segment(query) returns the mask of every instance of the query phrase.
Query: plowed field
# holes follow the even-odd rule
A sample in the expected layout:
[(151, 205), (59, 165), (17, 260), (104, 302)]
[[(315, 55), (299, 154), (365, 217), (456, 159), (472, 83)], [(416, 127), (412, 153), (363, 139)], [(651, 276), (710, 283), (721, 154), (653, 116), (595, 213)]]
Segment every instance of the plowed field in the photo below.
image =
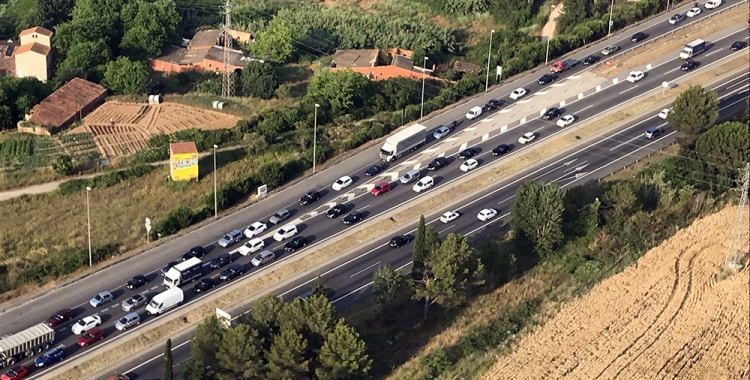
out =
[[(731, 207), (699, 220), (641, 258), (638, 264), (600, 283), (584, 296), (563, 306), (556, 315), (536, 331), (522, 338), (511, 354), (501, 357), (482, 379), (620, 379), (624, 380), (637, 379), (750, 379), (750, 359), (749, 318), (750, 302), (747, 269), (722, 279), (720, 268), (725, 258), (737, 208)], [(745, 232), (744, 243), (749, 239)]]

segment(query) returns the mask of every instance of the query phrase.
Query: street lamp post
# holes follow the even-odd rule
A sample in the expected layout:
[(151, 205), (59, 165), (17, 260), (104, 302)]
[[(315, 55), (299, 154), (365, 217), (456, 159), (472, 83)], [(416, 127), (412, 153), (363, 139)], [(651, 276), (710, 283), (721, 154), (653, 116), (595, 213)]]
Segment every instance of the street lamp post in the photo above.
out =
[(614, 0), (612, 0), (611, 3), (610, 10), (610, 14), (608, 28), (608, 35), (612, 34), (611, 33), (611, 32), (613, 21), (612, 22), (613, 12)]
[(422, 121), (424, 108), (424, 97), (425, 83), (426, 63), (428, 59), (428, 57), (424, 57), (422, 85), (421, 106), (420, 118), (420, 122)]
[(89, 194), (91, 190), (91, 187), (86, 187), (87, 214), (87, 218), (88, 240), (89, 262), (89, 266), (93, 265), (92, 255), (91, 236), (90, 212), (90, 209)]
[(217, 191), (217, 173), (216, 156), (218, 145), (214, 144), (213, 146), (214, 152), (214, 171), (213, 175), (214, 179), (214, 201), (215, 219), (217, 218), (218, 212)]
[(488, 55), (487, 69), (486, 76), (486, 81), (485, 92), (489, 91), (488, 90), (489, 73), (490, 67), (491, 53), (492, 41), (492, 37), (495, 31), (496, 30), (491, 30), (489, 46)]
[(321, 106), (317, 103), (313, 106), (315, 106), (314, 111), (314, 135), (313, 156), (313, 173), (315, 173), (316, 161), (316, 151), (317, 129), (317, 109)]
[[(548, 63), (549, 57), (550, 41), (551, 37), (549, 36), (547, 36), (547, 43), (545, 61), (545, 67)], [(552, 11), (555, 7), (555, 6), (554, 3), (551, 7)]]

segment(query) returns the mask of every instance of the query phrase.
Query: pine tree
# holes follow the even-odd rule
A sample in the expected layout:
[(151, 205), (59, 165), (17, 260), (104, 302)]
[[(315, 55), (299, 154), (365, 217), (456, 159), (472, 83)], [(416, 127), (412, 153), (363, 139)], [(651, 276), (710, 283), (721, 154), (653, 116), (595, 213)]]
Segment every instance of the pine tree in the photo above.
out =
[(172, 361), (172, 354), (171, 352), (172, 348), (172, 344), (171, 339), (167, 339), (164, 354), (164, 367), (163, 380), (173, 380)]
[(324, 380), (355, 379), (364, 378), (371, 367), (372, 361), (367, 354), (365, 344), (353, 328), (345, 324), (344, 320), (340, 319), (333, 331), (328, 337), (320, 351), (319, 360), (321, 367), (316, 369), (315, 373), (319, 380)]
[(218, 376), (220, 380), (256, 379), (260, 376), (262, 367), (260, 343), (257, 338), (257, 332), (246, 325), (241, 324), (233, 328), (227, 329), (224, 333), (220, 343), (220, 347), (216, 356), (218, 360), (221, 370)]
[(424, 215), (421, 215), (420, 218), (415, 235), (412, 262), (413, 260), (413, 268), (416, 270), (420, 270), (424, 265), (424, 260), (426, 259), (428, 251), (426, 244), (425, 225), (425, 220)]
[(273, 342), (270, 348), (266, 353), (267, 367), (266, 377), (270, 379), (287, 380), (302, 380), (310, 378), (309, 367), (309, 361), (305, 359), (307, 347), (307, 342), (302, 335), (289, 328), (283, 328), (279, 334), (273, 337)]

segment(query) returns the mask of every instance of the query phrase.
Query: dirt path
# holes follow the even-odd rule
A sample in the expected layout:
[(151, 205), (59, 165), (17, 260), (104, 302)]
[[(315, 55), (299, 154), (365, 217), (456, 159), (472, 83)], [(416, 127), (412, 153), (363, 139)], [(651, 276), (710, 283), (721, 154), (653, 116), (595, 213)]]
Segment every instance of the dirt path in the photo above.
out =
[(543, 27), (541, 31), (541, 35), (545, 37), (554, 38), (556, 31), (556, 21), (562, 12), (564, 4), (561, 2), (555, 6), (551, 11), (550, 15), (547, 22)]

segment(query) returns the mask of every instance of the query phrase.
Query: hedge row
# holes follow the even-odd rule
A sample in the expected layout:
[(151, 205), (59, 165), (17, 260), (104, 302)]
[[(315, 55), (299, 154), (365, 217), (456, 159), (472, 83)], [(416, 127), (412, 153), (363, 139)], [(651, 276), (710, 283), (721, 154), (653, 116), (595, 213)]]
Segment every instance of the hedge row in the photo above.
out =
[[(79, 269), (89, 264), (89, 255), (88, 248), (67, 248), (58, 254), (48, 259), (36, 263), (31, 267), (20, 273), (16, 280), (20, 284), (35, 284), (42, 285), (51, 279), (56, 279), (74, 272)], [(119, 251), (119, 244), (108, 244), (98, 247), (93, 247), (91, 256), (94, 264), (116, 256)]]

